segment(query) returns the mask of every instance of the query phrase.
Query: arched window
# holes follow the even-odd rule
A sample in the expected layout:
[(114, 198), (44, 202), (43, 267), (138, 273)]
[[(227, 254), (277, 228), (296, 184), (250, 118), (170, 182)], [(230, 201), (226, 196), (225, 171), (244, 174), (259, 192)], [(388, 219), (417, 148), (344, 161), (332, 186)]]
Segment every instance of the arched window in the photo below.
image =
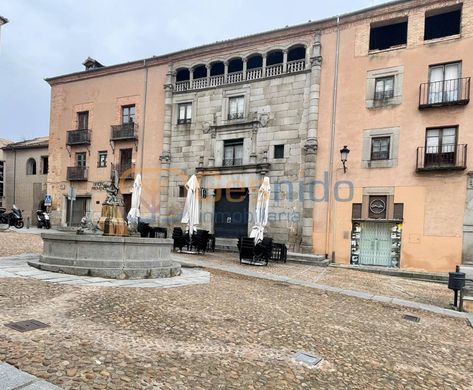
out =
[(288, 51), (288, 59), (287, 57), (288, 62), (300, 60), (304, 60), (306, 55), (306, 50), (304, 46), (293, 46), (295, 47), (291, 47)]
[(247, 64), (247, 68), (248, 70), (252, 69), (261, 68), (263, 63), (263, 60), (262, 55), (259, 54), (255, 54), (248, 57)]
[(234, 58), (229, 61), (228, 68), (228, 73), (239, 72), (241, 72), (243, 69), (243, 62), (241, 58)]
[(33, 158), (29, 158), (27, 161), (26, 167), (26, 171), (27, 175), (36, 175), (36, 160)]
[(203, 78), (207, 77), (207, 69), (205, 65), (200, 65), (196, 67), (195, 67), (193, 71), (193, 77), (194, 81), (196, 79)]
[(210, 72), (210, 76), (224, 75), (224, 63), (222, 62), (215, 62), (211, 64)]
[(186, 81), (190, 79), (190, 74), (189, 69), (185, 68), (177, 70), (176, 75), (176, 81), (178, 82), (182, 81)]
[(273, 51), (268, 53), (267, 56), (267, 66), (269, 66), (283, 63), (283, 52), (280, 50), (276, 50), (278, 51)]

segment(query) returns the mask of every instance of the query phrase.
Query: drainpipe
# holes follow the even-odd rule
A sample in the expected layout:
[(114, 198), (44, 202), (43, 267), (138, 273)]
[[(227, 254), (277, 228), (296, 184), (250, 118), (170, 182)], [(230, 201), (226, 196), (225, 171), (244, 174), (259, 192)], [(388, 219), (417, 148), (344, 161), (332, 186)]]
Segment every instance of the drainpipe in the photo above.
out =
[(143, 65), (145, 70), (144, 87), (144, 95), (143, 110), (143, 114), (141, 130), (141, 140), (140, 163), (140, 170), (141, 178), (143, 179), (144, 154), (144, 141), (145, 133), (146, 111), (147, 103), (148, 81), (148, 67), (146, 63), (146, 59), (143, 60)]
[[(329, 155), (328, 179), (329, 197), (326, 218), (326, 251), (325, 249), (326, 258), (331, 251), (332, 262), (335, 262), (335, 253), (334, 249), (335, 231), (334, 215), (333, 184), (333, 175), (336, 129), (337, 96), (337, 90), (339, 74), (340, 35), (340, 17), (337, 15), (336, 43), (335, 66), (334, 72), (332, 105), (331, 126), (330, 152)], [(332, 223), (332, 243), (330, 243), (330, 226)]]
[(13, 204), (16, 204), (16, 175), (17, 157), (17, 152), (15, 148), (14, 153), (14, 158), (13, 177)]

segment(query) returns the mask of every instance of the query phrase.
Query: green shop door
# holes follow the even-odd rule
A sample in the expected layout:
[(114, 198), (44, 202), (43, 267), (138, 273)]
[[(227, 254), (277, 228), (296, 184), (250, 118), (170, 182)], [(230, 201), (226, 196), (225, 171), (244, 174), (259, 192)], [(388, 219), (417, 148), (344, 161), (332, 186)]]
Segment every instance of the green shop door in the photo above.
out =
[(389, 223), (363, 222), (361, 225), (360, 248), (360, 265), (392, 266), (391, 256), (392, 244), (391, 231)]

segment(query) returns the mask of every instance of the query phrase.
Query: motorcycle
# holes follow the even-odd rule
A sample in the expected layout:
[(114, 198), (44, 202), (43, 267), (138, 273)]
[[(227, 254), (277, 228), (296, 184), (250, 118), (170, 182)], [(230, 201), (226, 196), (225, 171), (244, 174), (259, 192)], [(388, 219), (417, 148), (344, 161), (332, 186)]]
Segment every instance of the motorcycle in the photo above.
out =
[(39, 210), (36, 211), (37, 223), (37, 227), (39, 228), (43, 228), (50, 229), (51, 227), (49, 214), (45, 211)]
[(0, 211), (4, 211), (0, 214), (0, 223), (7, 224), (10, 226), (14, 226), (15, 228), (20, 229), (24, 227), (24, 223), (22, 215), (22, 210), (18, 209), (14, 204), (10, 213), (6, 213), (5, 209), (0, 210)]

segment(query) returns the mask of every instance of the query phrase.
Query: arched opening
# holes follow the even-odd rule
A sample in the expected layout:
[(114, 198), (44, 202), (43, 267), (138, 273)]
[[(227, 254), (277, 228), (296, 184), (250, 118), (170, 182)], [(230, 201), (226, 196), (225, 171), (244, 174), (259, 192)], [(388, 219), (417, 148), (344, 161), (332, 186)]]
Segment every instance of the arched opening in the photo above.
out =
[(177, 70), (176, 75), (176, 82), (186, 81), (190, 80), (190, 73), (189, 69), (185, 68)]
[(249, 56), (247, 62), (247, 68), (248, 70), (252, 69), (261, 68), (263, 64), (263, 58), (261, 54), (255, 54), (251, 56)]
[(27, 160), (26, 169), (26, 174), (29, 175), (36, 175), (36, 161), (34, 158), (30, 158)]
[(288, 62), (301, 60), (305, 60), (306, 52), (306, 50), (304, 46), (294, 46), (288, 50), (288, 59), (287, 57)]
[(207, 77), (207, 67), (204, 65), (199, 65), (195, 67), (193, 71), (193, 78), (194, 80)]
[(304, 70), (306, 65), (305, 61), (306, 53), (306, 48), (301, 45), (291, 47), (288, 51), (287, 62), (287, 71), (288, 73), (300, 71)]
[(243, 71), (243, 62), (241, 58), (230, 59), (228, 66), (228, 73), (241, 72)]
[(222, 62), (215, 62), (211, 64), (210, 72), (210, 76), (214, 76), (223, 75), (224, 73), (224, 63)]
[(278, 64), (282, 64), (283, 62), (283, 54), (282, 50), (278, 50), (270, 52), (267, 55), (267, 66), (277, 65)]

